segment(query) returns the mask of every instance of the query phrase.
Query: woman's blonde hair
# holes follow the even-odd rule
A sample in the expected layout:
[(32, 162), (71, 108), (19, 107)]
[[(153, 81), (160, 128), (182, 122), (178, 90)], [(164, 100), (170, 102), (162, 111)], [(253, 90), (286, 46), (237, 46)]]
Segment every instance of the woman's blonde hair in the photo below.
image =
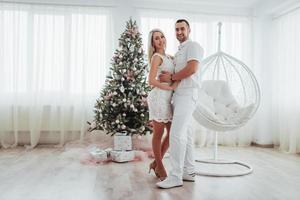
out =
[(155, 49), (153, 45), (153, 34), (156, 32), (160, 32), (164, 37), (164, 33), (161, 30), (156, 28), (157, 29), (154, 29), (149, 32), (148, 39), (148, 62), (151, 63), (151, 59), (154, 53), (155, 53)]

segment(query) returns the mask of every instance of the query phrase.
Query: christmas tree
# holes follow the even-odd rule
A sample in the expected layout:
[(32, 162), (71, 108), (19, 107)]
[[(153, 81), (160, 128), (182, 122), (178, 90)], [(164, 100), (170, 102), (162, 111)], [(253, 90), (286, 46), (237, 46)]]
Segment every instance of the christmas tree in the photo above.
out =
[(131, 19), (126, 24), (126, 29), (122, 34), (119, 40), (119, 48), (115, 51), (110, 68), (110, 75), (106, 77), (105, 85), (100, 96), (95, 105), (95, 118), (93, 123), (90, 123), (91, 126), (89, 130), (103, 130), (112, 135), (122, 132), (128, 135), (132, 135), (136, 134), (143, 135), (150, 133), (150, 128), (148, 125), (148, 111), (146, 99), (148, 93), (150, 89), (146, 81), (146, 74), (149, 72), (145, 60), (144, 52), (142, 48), (142, 39), (135, 21)]

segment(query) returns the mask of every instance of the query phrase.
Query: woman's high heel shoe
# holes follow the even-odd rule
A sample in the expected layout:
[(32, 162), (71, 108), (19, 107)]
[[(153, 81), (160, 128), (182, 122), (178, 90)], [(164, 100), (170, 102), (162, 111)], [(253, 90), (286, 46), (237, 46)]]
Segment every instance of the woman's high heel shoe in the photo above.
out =
[(149, 172), (150, 174), (151, 170), (153, 170), (155, 174), (156, 163), (154, 160), (151, 164), (150, 162), (149, 168)]

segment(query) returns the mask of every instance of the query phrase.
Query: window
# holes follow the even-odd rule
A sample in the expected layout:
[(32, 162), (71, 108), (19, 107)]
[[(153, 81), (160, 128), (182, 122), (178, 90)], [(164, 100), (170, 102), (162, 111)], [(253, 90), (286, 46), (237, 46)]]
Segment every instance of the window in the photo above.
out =
[(109, 46), (111, 39), (107, 30), (110, 30), (110, 12), (101, 8), (97, 8), (62, 6), (54, 6), (28, 5), (4, 3), (0, 5), (0, 29), (2, 30), (0, 34), (0, 58), (1, 72), (0, 77), (3, 83), (0, 87), (2, 93), (6, 93), (11, 94), (16, 93), (41, 92), (53, 95), (60, 93), (81, 95), (94, 94), (98, 92), (104, 83), (109, 63)]
[(146, 10), (140, 10), (139, 14), (141, 18), (141, 31), (143, 35), (143, 41), (144, 49), (147, 49), (149, 31), (155, 28), (160, 28), (165, 33), (167, 41), (167, 53), (174, 55), (177, 51), (178, 41), (176, 40), (174, 26), (177, 19), (186, 19), (190, 22), (191, 30), (190, 39), (199, 42), (205, 51), (205, 57), (214, 53), (217, 51), (218, 33), (218, 22), (222, 22), (222, 40), (221, 49), (246, 63), (248, 65), (252, 66), (252, 22), (251, 18), (245, 17), (220, 16), (202, 15), (198, 15), (185, 13), (167, 12), (152, 11)]

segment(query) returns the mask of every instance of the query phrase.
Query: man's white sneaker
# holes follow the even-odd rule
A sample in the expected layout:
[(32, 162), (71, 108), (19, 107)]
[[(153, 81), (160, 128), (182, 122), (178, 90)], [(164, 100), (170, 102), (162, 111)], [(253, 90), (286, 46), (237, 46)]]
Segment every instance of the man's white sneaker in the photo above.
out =
[(157, 187), (161, 188), (166, 189), (177, 187), (181, 187), (183, 185), (183, 181), (171, 176), (168, 176), (165, 180), (160, 182), (156, 183)]
[(195, 178), (196, 174), (194, 173), (189, 173), (191, 174), (185, 173), (183, 173), (183, 177), (182, 180), (185, 181), (194, 182), (195, 180)]

